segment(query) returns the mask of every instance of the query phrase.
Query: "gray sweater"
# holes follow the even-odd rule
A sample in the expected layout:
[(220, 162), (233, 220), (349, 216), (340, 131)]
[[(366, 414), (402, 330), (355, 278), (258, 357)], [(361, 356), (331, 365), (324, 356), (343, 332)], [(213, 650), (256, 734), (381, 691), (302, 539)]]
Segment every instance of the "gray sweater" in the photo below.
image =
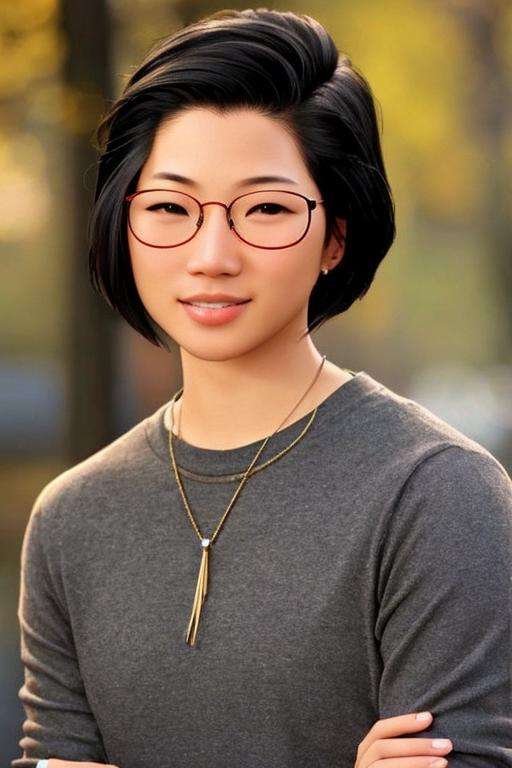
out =
[[(187, 515), (170, 464), (165, 404), (109, 445), (49, 481), (35, 500), (22, 543), (19, 612), (24, 683), (18, 691), (26, 713), (20, 741), (21, 755), (11, 760), (11, 768), (30, 768), (42, 757), (113, 763), (128, 768), (353, 768), (357, 746), (377, 719), (427, 709), (435, 716), (430, 728), (405, 737), (449, 736), (455, 747), (448, 757), (449, 768), (512, 767), (511, 607), (512, 571), (512, 481), (502, 465), (483, 447), (412, 400), (400, 396), (362, 370), (323, 401), (310, 428), (290, 451), (249, 478), (210, 550), (208, 591), (194, 648), (184, 642), (201, 560), (201, 545)], [(175, 453), (189, 503), (203, 536), (211, 536), (262, 441), (227, 450), (204, 449), (174, 438)], [(306, 427), (310, 413), (280, 431), (268, 443), (257, 465), (283, 450)]]

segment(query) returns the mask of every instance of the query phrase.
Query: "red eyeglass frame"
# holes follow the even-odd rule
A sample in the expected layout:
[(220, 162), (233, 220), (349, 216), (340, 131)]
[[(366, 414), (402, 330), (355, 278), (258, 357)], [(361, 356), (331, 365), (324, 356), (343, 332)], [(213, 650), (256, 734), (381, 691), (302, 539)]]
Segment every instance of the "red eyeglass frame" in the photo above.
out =
[(180, 190), (161, 188), (152, 188), (150, 189), (143, 189), (125, 196), (123, 202), (130, 202), (138, 195), (145, 192), (163, 191), (164, 192), (177, 192), (193, 199), (200, 206), (200, 215), (196, 230), (190, 238), (175, 245), (156, 245), (143, 241), (137, 236), (132, 228), (128, 211), (127, 219), (130, 230), (136, 239), (140, 242), (150, 247), (157, 248), (172, 248), (177, 247), (186, 243), (193, 239), (201, 227), (204, 220), (204, 215), (203, 210), (204, 206), (212, 204), (218, 204), (225, 208), (226, 212), (227, 222), (230, 229), (241, 241), (253, 247), (272, 250), (288, 248), (300, 242), (306, 235), (309, 230), (312, 216), (312, 211), (320, 204), (325, 204), (323, 200), (318, 200), (311, 199), (304, 195), (290, 190), (278, 189), (260, 190), (263, 192), (271, 192), (273, 191), (284, 192), (303, 198), (307, 204), (308, 216), (308, 222), (305, 230), (302, 236), (297, 240), (286, 246), (263, 246), (255, 245), (244, 239), (237, 231), (234, 226), (233, 222), (230, 218), (230, 212), (233, 205), (238, 199), (254, 194), (254, 192), (245, 193), (236, 197), (227, 205), (220, 201), (210, 201), (203, 203), (193, 196)]

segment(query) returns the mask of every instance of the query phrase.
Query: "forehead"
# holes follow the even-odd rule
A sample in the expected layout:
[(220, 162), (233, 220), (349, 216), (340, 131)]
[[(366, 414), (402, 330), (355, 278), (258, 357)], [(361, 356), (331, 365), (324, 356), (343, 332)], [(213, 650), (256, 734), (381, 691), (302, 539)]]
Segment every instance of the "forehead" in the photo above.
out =
[(146, 177), (158, 172), (166, 171), (180, 173), (202, 184), (215, 179), (234, 182), (239, 178), (268, 174), (288, 176), (300, 182), (307, 182), (310, 178), (303, 161), (297, 141), (290, 131), (276, 119), (247, 108), (238, 108), (222, 114), (204, 106), (185, 109), (162, 122), (155, 133), (153, 144), (143, 172)]

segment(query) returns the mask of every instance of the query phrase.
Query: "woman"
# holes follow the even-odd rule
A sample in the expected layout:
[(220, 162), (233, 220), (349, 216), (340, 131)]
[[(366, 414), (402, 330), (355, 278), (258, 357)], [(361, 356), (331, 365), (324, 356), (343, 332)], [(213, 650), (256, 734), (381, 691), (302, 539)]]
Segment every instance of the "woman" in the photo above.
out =
[[(337, 367), (317, 351), (309, 332), (365, 295), (395, 235), (393, 202), (383, 163), (374, 104), (369, 85), (316, 20), (284, 11), (251, 10), (219, 12), (160, 41), (137, 69), (97, 130), (102, 148), (91, 228), (90, 270), (94, 286), (134, 329), (156, 345), (178, 344), (184, 385), (167, 403), (108, 446), (51, 481), (36, 498), (24, 540), (20, 616), (26, 680), (19, 694), (27, 712), (21, 757), (11, 768), (27, 768), (43, 757), (51, 768), (85, 760), (131, 768), (146, 766), (336, 766), (420, 768), (447, 754), (451, 767), (512, 765), (510, 675), (510, 534), (512, 530), (512, 484), (503, 466), (485, 449), (413, 401), (396, 394), (365, 372)], [(419, 731), (412, 714), (425, 708), (435, 714), (421, 740), (401, 737)], [(450, 735), (452, 742), (438, 750), (430, 737)]]

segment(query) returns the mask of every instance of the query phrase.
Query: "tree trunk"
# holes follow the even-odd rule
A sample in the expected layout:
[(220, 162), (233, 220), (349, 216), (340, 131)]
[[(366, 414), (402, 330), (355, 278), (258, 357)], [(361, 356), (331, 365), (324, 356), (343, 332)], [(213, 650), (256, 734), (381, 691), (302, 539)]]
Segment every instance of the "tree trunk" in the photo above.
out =
[(86, 227), (95, 181), (90, 171), (96, 169), (97, 155), (93, 141), (93, 131), (105, 106), (105, 99), (113, 98), (110, 70), (111, 25), (106, 0), (60, 0), (60, 28), (65, 49), (62, 74), (63, 84), (64, 144), (63, 155), (66, 159), (68, 194), (65, 201), (65, 217), (63, 223), (69, 233), (69, 246), (66, 262), (65, 286), (68, 309), (65, 317), (66, 327), (65, 373), (67, 400), (64, 453), (72, 465), (85, 458), (112, 440), (116, 435), (115, 403), (113, 399), (114, 335), (117, 319), (107, 305), (93, 290), (88, 276)]

